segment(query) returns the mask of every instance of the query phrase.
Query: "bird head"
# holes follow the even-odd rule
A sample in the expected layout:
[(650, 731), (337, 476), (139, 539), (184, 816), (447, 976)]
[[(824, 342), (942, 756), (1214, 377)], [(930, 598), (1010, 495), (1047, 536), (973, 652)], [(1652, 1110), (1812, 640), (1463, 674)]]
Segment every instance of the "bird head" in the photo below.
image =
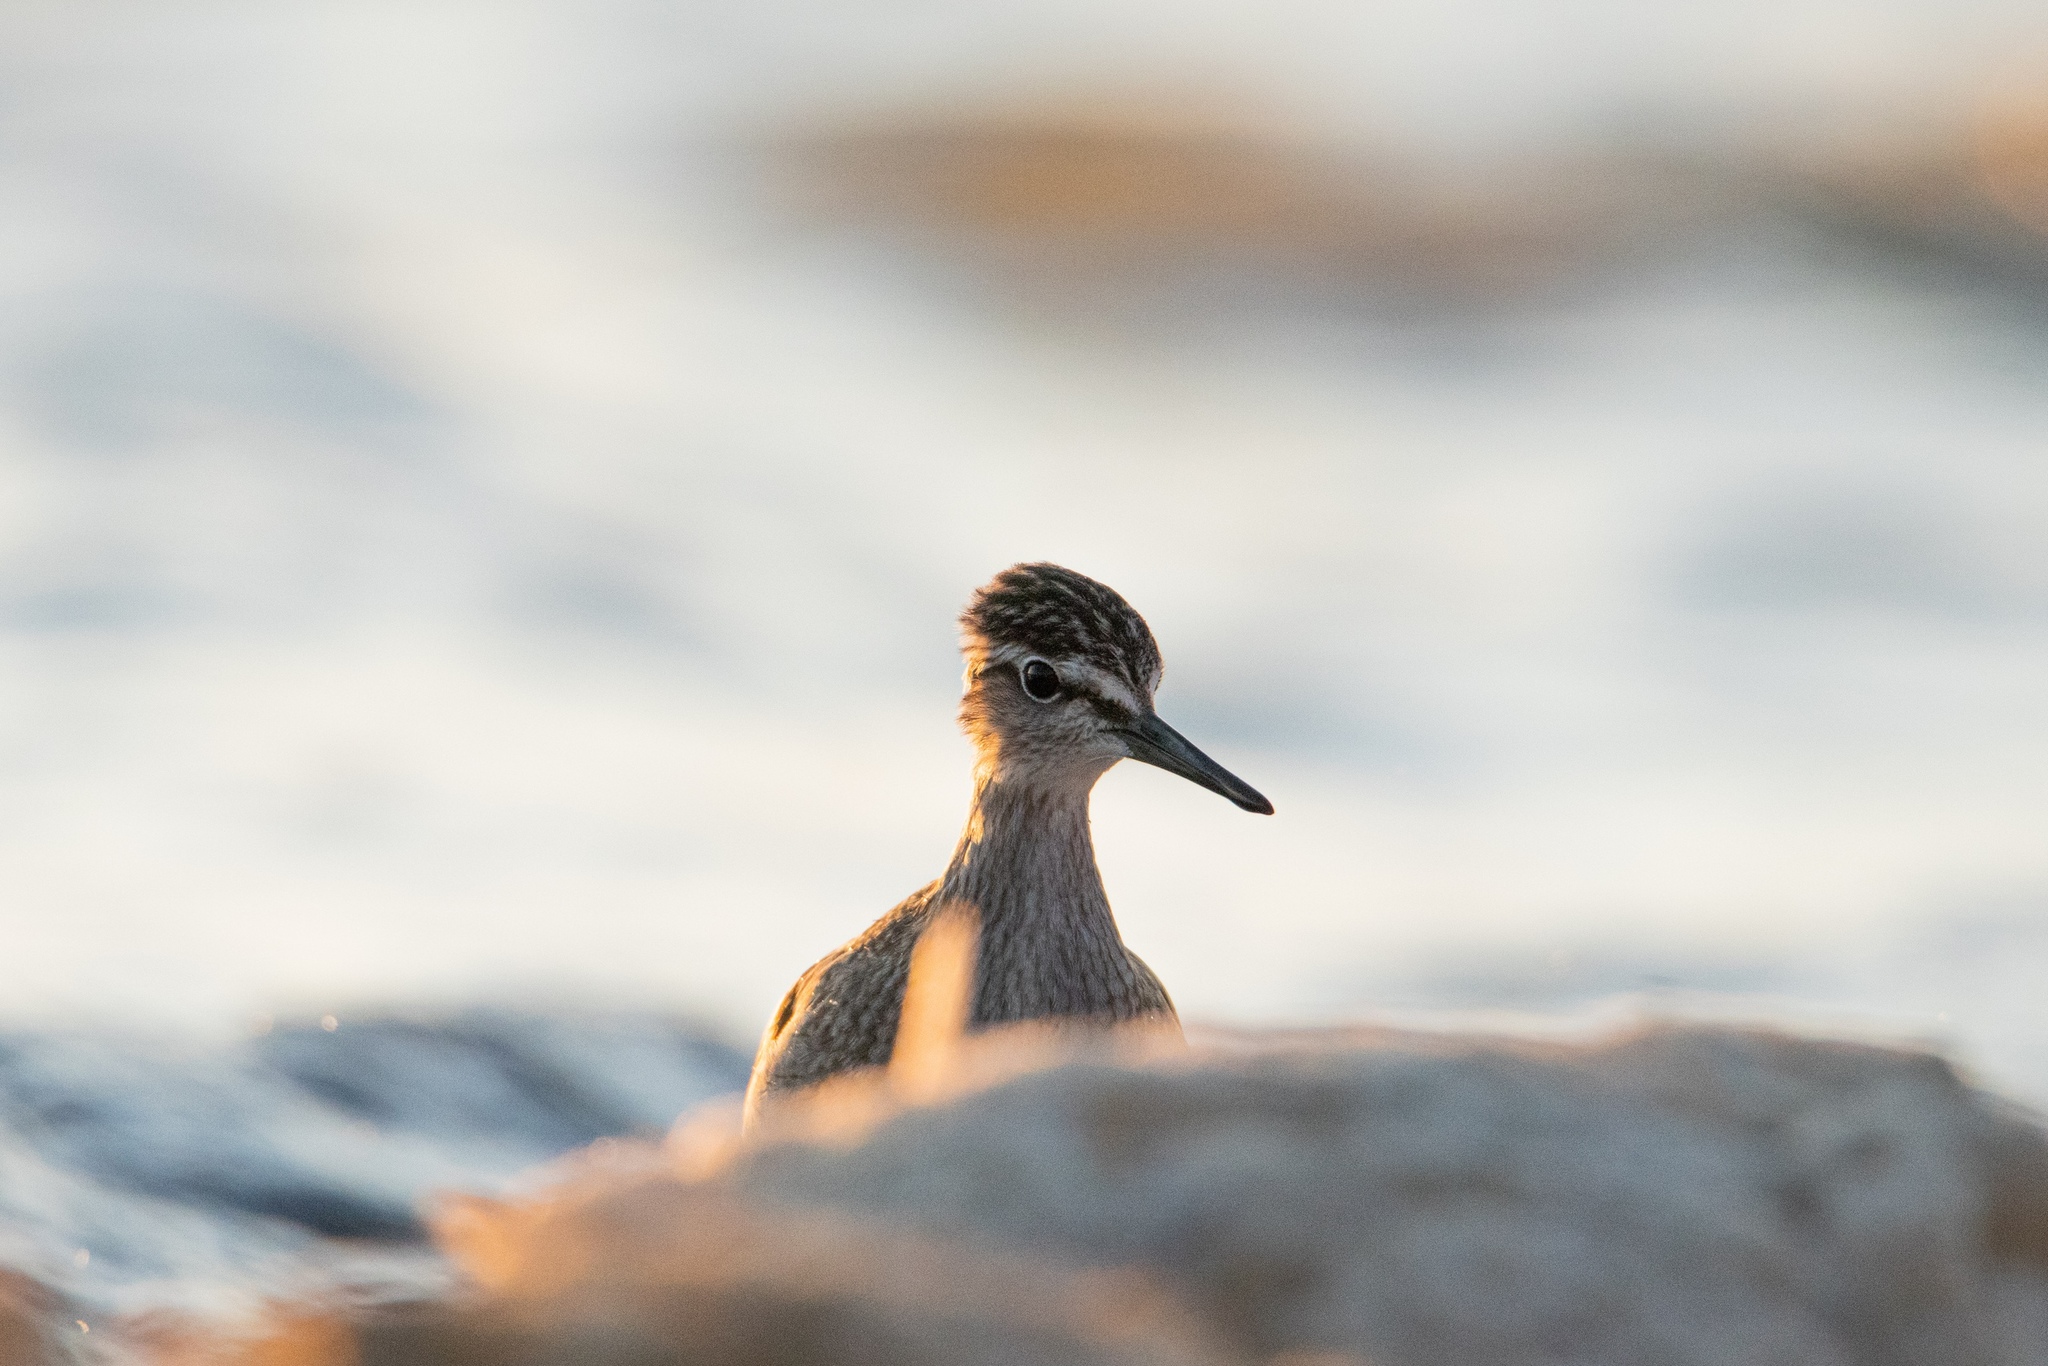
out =
[(1178, 774), (1250, 811), (1270, 815), (1273, 808), (1263, 796), (1204, 754), (1159, 718), (1152, 704), (1164, 670), (1157, 644), (1143, 619), (1114, 589), (1049, 562), (1014, 565), (977, 590), (961, 617), (967, 676), (960, 721), (995, 780), (1048, 787), (1089, 786), (1115, 761), (1132, 758)]

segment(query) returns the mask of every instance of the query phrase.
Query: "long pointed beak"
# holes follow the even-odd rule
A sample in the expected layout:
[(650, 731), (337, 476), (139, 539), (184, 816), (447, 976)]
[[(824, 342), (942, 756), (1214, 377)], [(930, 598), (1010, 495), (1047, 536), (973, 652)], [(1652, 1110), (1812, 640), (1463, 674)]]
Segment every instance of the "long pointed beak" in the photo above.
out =
[(1242, 809), (1260, 814), (1273, 814), (1274, 808), (1266, 798), (1211, 759), (1153, 713), (1149, 712), (1136, 723), (1120, 731), (1127, 743), (1129, 757), (1179, 775), (1230, 800)]

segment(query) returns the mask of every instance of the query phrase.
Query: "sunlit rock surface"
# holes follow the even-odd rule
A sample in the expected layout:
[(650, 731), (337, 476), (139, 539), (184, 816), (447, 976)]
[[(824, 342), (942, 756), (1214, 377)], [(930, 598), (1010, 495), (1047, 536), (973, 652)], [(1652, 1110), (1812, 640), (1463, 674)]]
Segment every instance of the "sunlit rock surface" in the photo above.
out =
[(1200, 1366), (1237, 1360), (1214, 1340), (1204, 1321), (1143, 1271), (1070, 1269), (1025, 1251), (910, 1233), (885, 1219), (751, 1204), (717, 1188), (629, 1166), (608, 1176), (586, 1172), (548, 1203), (509, 1211), (462, 1207), (452, 1212), (445, 1237), (490, 1296), (480, 1305), (382, 1316), (360, 1333), (363, 1366), (514, 1362), (567, 1366), (670, 1363), (831, 1363), (835, 1366), (943, 1366), (984, 1362), (1018, 1366)]
[[(538, 1205), (453, 1209), (443, 1236), (488, 1292), (478, 1304), (372, 1330), (375, 1366), (499, 1360), (546, 1362), (1070, 1361), (1318, 1358), (1418, 1366), (1537, 1362), (1935, 1366), (2048, 1361), (2048, 1147), (2033, 1122), (1970, 1090), (1937, 1057), (1742, 1031), (1668, 1030), (1583, 1048), (1393, 1035), (1247, 1038), (1176, 1061), (1081, 1058), (929, 1106), (897, 1106), (883, 1082), (846, 1091), (722, 1153), (697, 1127), (658, 1168), (652, 1155), (589, 1166)], [(1102, 1296), (1130, 1295), (1125, 1337), (1107, 1341)], [(1126, 1284), (1051, 1279), (1114, 1268), (1144, 1273)], [(1062, 1335), (1045, 1336), (1048, 1303), (1070, 1307)], [(1162, 1292), (1186, 1305), (1184, 1321), (1160, 1312)]]

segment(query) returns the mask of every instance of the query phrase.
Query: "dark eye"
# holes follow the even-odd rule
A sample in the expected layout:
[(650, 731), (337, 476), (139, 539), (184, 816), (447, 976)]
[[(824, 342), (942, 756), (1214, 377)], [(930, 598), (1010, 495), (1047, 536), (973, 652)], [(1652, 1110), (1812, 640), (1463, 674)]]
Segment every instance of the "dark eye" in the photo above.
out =
[(1059, 695), (1060, 679), (1054, 668), (1043, 660), (1033, 659), (1026, 662), (1021, 670), (1021, 679), (1024, 690), (1033, 699), (1043, 702), (1052, 700)]

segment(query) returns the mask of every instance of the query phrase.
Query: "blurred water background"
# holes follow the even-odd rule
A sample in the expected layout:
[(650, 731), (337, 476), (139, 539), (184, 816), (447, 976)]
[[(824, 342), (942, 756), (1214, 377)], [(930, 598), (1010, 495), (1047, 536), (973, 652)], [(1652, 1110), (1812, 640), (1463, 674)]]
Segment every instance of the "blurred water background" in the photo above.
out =
[(0, 12), (0, 1010), (14, 1030), (141, 1029), (214, 1047), (285, 1021), (476, 1001), (685, 1014), (744, 1042), (798, 971), (942, 868), (968, 796), (952, 619), (969, 590), (1012, 560), (1051, 558), (1115, 585), (1150, 619), (1168, 658), (1161, 713), (1277, 803), (1265, 821), (1152, 769), (1119, 768), (1097, 792), (1097, 843), (1123, 930), (1197, 1022), (1300, 1023), (1369, 1017), (1601, 1022), (1644, 1010), (1768, 1019), (1936, 1042), (2008, 1094), (2048, 1099), (2048, 181), (2048, 12), (2028, 3), (1458, 4), (654, 4), (646, 0), (15, 2)]

